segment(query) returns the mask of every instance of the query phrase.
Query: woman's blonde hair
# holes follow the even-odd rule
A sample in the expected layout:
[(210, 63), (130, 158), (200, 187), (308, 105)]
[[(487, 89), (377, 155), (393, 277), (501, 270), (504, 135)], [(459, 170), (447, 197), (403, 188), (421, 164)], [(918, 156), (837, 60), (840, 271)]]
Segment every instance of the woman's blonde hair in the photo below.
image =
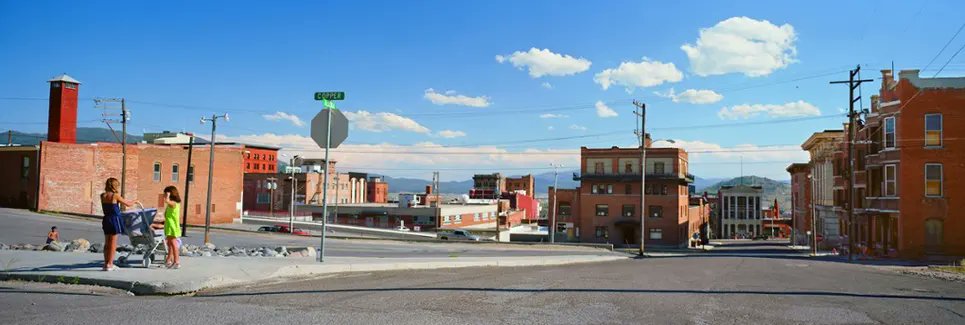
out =
[(120, 187), (120, 182), (115, 178), (111, 177), (106, 180), (105, 185), (104, 191), (107, 192), (117, 193), (119, 192), (118, 188)]

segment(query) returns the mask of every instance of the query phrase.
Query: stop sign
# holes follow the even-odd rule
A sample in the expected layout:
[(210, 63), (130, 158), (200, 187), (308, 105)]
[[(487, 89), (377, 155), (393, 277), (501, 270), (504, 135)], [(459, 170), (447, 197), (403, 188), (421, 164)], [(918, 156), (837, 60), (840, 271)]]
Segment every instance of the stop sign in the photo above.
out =
[[(311, 137), (321, 149), (326, 147), (326, 141), (328, 141), (329, 148), (336, 148), (347, 138), (349, 120), (337, 109), (323, 109), (312, 119), (311, 126)], [(330, 124), (331, 132), (327, 131)], [(330, 133), (331, 138), (328, 137)]]

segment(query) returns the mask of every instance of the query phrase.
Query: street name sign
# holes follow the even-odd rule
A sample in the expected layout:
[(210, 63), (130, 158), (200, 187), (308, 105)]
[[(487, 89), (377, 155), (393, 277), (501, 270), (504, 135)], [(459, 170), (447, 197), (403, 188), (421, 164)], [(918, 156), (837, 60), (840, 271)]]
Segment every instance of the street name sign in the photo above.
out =
[(344, 100), (345, 98), (345, 93), (343, 92), (315, 92), (314, 97), (315, 100)]

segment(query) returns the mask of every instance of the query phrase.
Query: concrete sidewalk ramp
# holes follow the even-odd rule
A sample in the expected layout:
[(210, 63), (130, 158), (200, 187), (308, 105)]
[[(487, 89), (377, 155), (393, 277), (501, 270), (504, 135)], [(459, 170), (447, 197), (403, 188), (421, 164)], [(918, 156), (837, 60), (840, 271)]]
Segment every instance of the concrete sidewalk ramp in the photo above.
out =
[[(499, 267), (555, 265), (611, 261), (627, 259), (623, 256), (603, 255), (525, 256), (507, 257), (383, 258), (328, 257), (323, 264), (311, 257), (281, 258), (251, 257), (182, 257), (182, 269), (173, 270), (158, 266), (147, 268), (139, 266), (125, 267), (109, 272), (101, 271), (102, 255), (90, 253), (61, 253), (2, 250), (0, 255), (0, 279), (103, 286), (126, 290), (136, 295), (169, 295), (191, 293), (204, 289), (241, 285), (254, 285), (278, 281), (284, 279), (336, 273), (474, 267)], [(132, 261), (136, 266), (140, 261)]]

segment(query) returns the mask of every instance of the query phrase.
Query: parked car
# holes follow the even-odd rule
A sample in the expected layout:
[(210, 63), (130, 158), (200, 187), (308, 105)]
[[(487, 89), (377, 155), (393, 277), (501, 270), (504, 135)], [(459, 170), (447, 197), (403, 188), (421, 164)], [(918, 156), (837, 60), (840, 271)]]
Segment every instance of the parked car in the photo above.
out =
[(752, 240), (767, 240), (769, 237), (766, 235), (760, 234), (762, 235), (758, 235), (752, 238)]
[(287, 225), (277, 224), (279, 225), (267, 226), (262, 226), (257, 231), (266, 232), (290, 233), (292, 234), (302, 236), (310, 236), (309, 232), (296, 227), (292, 231)]
[(480, 237), (472, 234), (465, 230), (457, 229), (458, 230), (446, 231), (441, 231), (437, 234), (437, 238), (444, 240), (452, 240), (475, 241), (480, 241), (481, 239)]

